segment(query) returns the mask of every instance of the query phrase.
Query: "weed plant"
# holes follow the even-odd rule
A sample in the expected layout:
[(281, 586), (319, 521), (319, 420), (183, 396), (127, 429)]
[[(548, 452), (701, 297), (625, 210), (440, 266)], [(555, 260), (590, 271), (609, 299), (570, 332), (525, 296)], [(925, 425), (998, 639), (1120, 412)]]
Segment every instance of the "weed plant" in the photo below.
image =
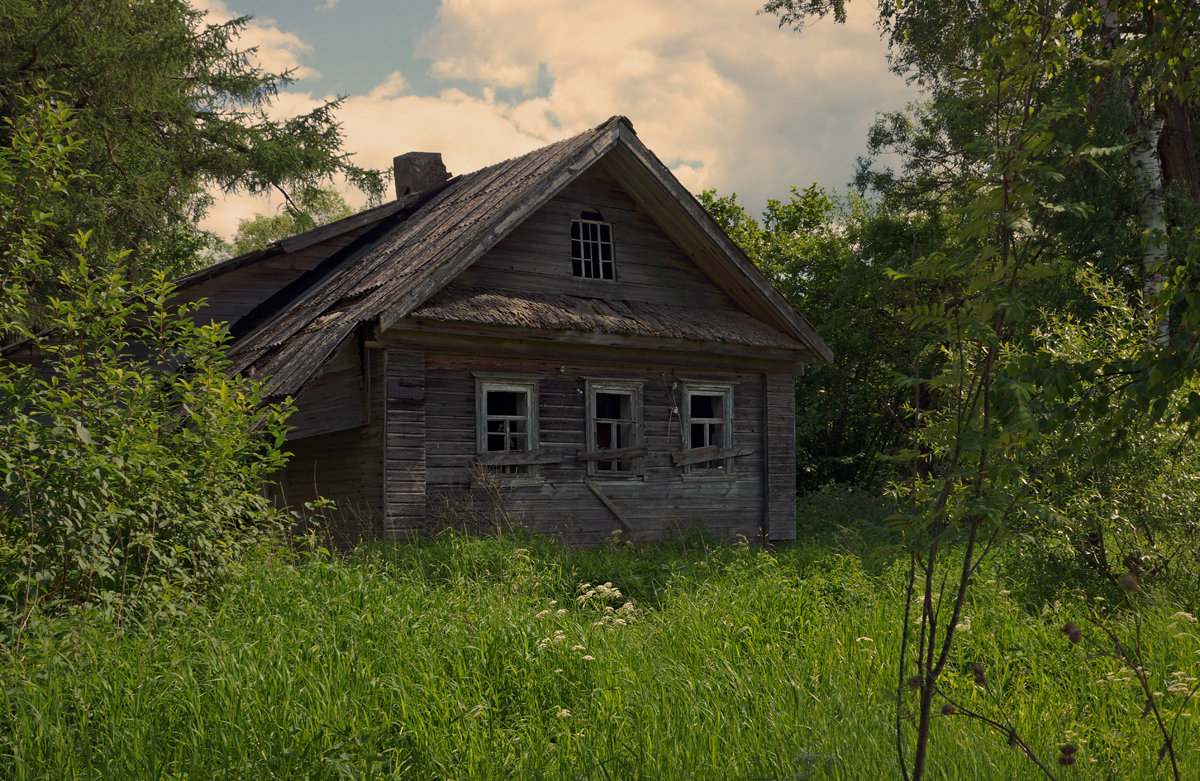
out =
[[(641, 548), (618, 542), (577, 552), (540, 538), (445, 535), (427, 542), (369, 546), (345, 558), (319, 553), (262, 552), (213, 593), (210, 603), (180, 607), (176, 618), (117, 629), (101, 614), (33, 623), (19, 657), (9, 657), (1, 667), (0, 775), (11, 779), (278, 778), (864, 779), (894, 776), (894, 664), (903, 571), (897, 562), (868, 573), (860, 556), (828, 542), (807, 541), (775, 551), (711, 545), (701, 540)], [(1109, 627), (1128, 628), (1128, 617), (1068, 588), (1031, 610), (999, 563), (976, 584), (944, 686), (962, 705), (1006, 719), (1045, 757), (1053, 758), (1063, 744), (1079, 745), (1073, 774), (1097, 778), (1164, 778), (1153, 726), (1139, 716), (1144, 702), (1118, 659), (1092, 658), (1064, 637), (1060, 627), (1091, 609), (1105, 610)], [(1177, 750), (1187, 778), (1200, 775), (1193, 704), (1166, 693), (1173, 682), (1198, 675), (1200, 633), (1187, 611), (1146, 596), (1141, 615), (1146, 666), (1181, 722)], [(938, 715), (930, 769), (937, 778), (1038, 778), (1038, 772), (996, 732), (958, 715)], [(986, 665), (988, 688), (974, 683), (975, 664)]]

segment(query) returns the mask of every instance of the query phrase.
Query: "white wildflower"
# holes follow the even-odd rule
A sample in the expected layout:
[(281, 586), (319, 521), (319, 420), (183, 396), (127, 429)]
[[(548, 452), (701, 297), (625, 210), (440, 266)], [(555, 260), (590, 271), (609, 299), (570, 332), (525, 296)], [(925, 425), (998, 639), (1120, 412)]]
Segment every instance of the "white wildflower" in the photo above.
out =
[(559, 718), (569, 718), (572, 714), (567, 708), (563, 708), (558, 711), (557, 716)]

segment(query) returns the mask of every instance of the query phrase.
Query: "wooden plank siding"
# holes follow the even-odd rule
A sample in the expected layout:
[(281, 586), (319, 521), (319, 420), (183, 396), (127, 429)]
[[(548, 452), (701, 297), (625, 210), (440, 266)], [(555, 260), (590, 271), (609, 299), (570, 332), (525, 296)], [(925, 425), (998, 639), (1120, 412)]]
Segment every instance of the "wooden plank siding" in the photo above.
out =
[[(455, 280), (459, 284), (520, 292), (561, 293), (584, 297), (657, 303), (674, 303), (703, 308), (737, 309), (730, 299), (714, 285), (612, 179), (592, 169), (576, 179)], [(570, 224), (586, 209), (598, 210), (606, 222), (612, 222), (616, 280), (580, 279), (572, 275)]]
[[(678, 535), (697, 525), (722, 538), (761, 539), (764, 507), (761, 374), (752, 372), (697, 373), (664, 370), (657, 366), (587, 362), (564, 363), (431, 352), (426, 354), (424, 381), (424, 470), (431, 504), (471, 492), (472, 463), (476, 460), (476, 374), (503, 376), (507, 374), (537, 376), (539, 449), (558, 462), (538, 465), (536, 478), (499, 478), (507, 515), (528, 529), (578, 543), (595, 542), (621, 528), (632, 540), (649, 540)], [(640, 477), (593, 477), (585, 484), (586, 462), (577, 456), (586, 446), (585, 388), (588, 377), (642, 382), (644, 441), (648, 449)], [(686, 474), (671, 458), (683, 445), (678, 409), (682, 401), (682, 383), (688, 381), (731, 382), (734, 389), (734, 446), (746, 450), (727, 475)], [(397, 454), (388, 454), (389, 486), (393, 469), (409, 470), (414, 453), (396, 439)], [(400, 519), (388, 519), (395, 529), (406, 526)], [(389, 417), (398, 416), (389, 405)]]
[[(368, 351), (363, 354), (368, 364), (369, 383), (359, 383), (360, 389), (369, 391), (365, 398), (361, 390), (355, 399), (360, 410), (360, 424), (348, 428), (289, 439), (285, 447), (291, 454), (291, 459), (271, 490), (277, 503), (304, 514), (304, 503), (321, 497), (332, 500), (337, 507), (324, 513), (334, 540), (343, 544), (354, 544), (360, 539), (376, 537), (382, 532), (383, 500), (383, 354), (379, 351)], [(319, 417), (319, 410), (305, 410), (306, 416)]]
[(425, 360), (424, 353), (390, 348), (385, 351), (385, 378), (386, 388), (384, 458), (385, 472), (383, 533), (390, 538), (413, 536), (425, 524), (427, 509), (426, 440), (426, 405)]
[(796, 464), (795, 441), (795, 379), (791, 374), (767, 373), (762, 376), (766, 392), (766, 430), (767, 436), (766, 481), (768, 488), (766, 535), (769, 541), (795, 540), (796, 536)]
[(296, 411), (288, 418), (288, 425), (292, 427), (287, 439), (299, 439), (361, 426), (365, 422), (364, 387), (364, 373), (361, 361), (362, 350), (355, 339), (342, 347), (316, 379), (295, 398)]

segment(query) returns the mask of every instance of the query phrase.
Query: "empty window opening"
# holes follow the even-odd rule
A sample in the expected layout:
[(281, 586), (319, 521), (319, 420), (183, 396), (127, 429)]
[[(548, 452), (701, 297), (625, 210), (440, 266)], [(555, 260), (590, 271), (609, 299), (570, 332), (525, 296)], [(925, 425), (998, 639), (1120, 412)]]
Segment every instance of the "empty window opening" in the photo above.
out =
[(593, 210), (585, 210), (579, 219), (572, 220), (571, 227), (572, 266), (573, 276), (590, 279), (615, 280), (614, 253), (611, 224), (603, 221), (602, 214)]
[[(477, 436), (477, 445), (479, 453), (498, 453), (531, 451), (537, 447), (535, 409), (536, 397), (532, 383), (487, 382), (478, 384), (477, 395), (479, 428)], [(498, 474), (534, 474), (535, 466), (524, 464), (497, 464), (492, 467)]]
[(609, 383), (592, 385), (589, 381), (588, 394), (588, 449), (593, 456), (588, 462), (588, 473), (595, 475), (617, 475), (630, 476), (640, 474), (643, 458), (642, 453), (626, 453), (616, 458), (604, 458), (604, 451), (637, 448), (642, 444), (640, 384), (636, 383)]
[(493, 390), (487, 392), (487, 439), (486, 448), (488, 452), (503, 451), (520, 451), (528, 449), (528, 395), (518, 391)]
[[(689, 449), (708, 447), (727, 449), (732, 447), (732, 388), (727, 385), (685, 389), (685, 408), (687, 415), (684, 448)], [(719, 471), (728, 469), (730, 461), (727, 457), (691, 464), (684, 471)]]

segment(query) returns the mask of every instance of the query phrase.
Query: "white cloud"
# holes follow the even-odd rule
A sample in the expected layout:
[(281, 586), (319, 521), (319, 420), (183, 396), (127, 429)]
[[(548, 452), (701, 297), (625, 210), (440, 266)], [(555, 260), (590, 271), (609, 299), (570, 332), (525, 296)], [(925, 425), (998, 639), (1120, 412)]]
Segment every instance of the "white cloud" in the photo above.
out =
[[(430, 60), (430, 73), (464, 88), (447, 88), (435, 95), (414, 95), (402, 72), (382, 77), (368, 94), (347, 97), (340, 114), (346, 145), (360, 165), (389, 169), (393, 156), (408, 151), (441, 151), (451, 172), (467, 172), (596, 125), (615, 113), (629, 116), (642, 139), (692, 191), (713, 187), (725, 192), (737, 191), (743, 202), (758, 209), (768, 197), (784, 196), (789, 186), (817, 182), (844, 189), (876, 111), (901, 108), (914, 93), (887, 70), (883, 47), (873, 26), (874, 10), (853, 5), (846, 26), (826, 21), (810, 25), (802, 36), (777, 27), (774, 17), (755, 15), (762, 0), (579, 0), (567, 5), (558, 0), (443, 0), (434, 24), (422, 37), (417, 51)], [(295, 92), (281, 95), (275, 110), (284, 115), (306, 110), (324, 97)], [(219, 230), (230, 231), (236, 224), (225, 217)]]
[[(251, 61), (268, 72), (279, 73), (290, 71), (293, 79), (316, 78), (320, 75), (317, 70), (303, 63), (303, 58), (311, 56), (312, 46), (295, 34), (282, 30), (274, 20), (267, 18), (252, 18), (244, 29), (238, 43), (242, 49), (255, 49), (251, 56)], [(219, 23), (241, 15), (230, 10), (224, 0), (193, 0), (193, 6), (198, 10), (205, 12), (212, 22)]]

